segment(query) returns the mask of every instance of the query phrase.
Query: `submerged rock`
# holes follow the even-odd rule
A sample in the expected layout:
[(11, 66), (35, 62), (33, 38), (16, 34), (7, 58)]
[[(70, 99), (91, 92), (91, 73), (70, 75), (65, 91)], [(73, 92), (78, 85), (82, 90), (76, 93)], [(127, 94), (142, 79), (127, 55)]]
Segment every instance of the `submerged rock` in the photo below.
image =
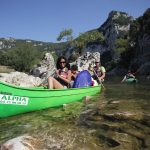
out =
[(5, 143), (1, 146), (1, 150), (40, 150), (41, 148), (40, 149), (40, 144), (38, 140), (32, 137), (27, 135), (22, 135), (24, 136), (20, 136), (10, 140)]
[[(86, 106), (87, 109), (83, 111), (80, 115), (78, 120), (77, 123), (79, 126), (84, 126), (89, 129), (92, 130), (97, 130), (91, 134), (95, 135), (100, 141), (100, 143), (104, 143), (104, 147), (108, 149), (113, 148), (114, 150), (123, 149), (135, 149), (150, 148), (150, 140), (146, 139), (149, 137), (150, 130), (149, 125), (148, 116), (141, 111), (140, 110), (140, 106), (139, 108), (138, 103), (127, 101), (114, 101), (110, 100), (112, 101), (107, 101), (104, 106), (104, 102), (99, 103), (95, 104), (95, 107), (90, 107)], [(101, 106), (98, 105), (100, 104)]]

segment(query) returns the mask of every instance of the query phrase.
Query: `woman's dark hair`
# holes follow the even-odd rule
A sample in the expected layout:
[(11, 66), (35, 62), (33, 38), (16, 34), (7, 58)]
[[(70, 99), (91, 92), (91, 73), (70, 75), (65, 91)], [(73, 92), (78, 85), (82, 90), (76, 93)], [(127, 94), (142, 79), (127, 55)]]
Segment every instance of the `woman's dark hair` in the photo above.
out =
[(61, 59), (64, 59), (66, 63), (66, 67), (67, 67), (69, 71), (70, 69), (70, 64), (69, 64), (67, 59), (63, 56), (60, 56), (57, 60), (57, 61), (56, 65), (57, 69), (62, 69), (60, 63)]

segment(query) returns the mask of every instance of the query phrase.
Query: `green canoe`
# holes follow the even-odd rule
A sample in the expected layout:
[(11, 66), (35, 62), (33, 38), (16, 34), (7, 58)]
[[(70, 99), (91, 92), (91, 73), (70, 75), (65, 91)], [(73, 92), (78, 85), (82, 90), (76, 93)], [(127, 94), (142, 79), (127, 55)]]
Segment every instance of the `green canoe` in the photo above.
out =
[(135, 78), (129, 78), (125, 80), (125, 83), (137, 83), (137, 79)]
[(57, 107), (62, 105), (68, 103), (80, 100), (85, 96), (90, 96), (95, 95), (95, 94), (100, 92), (101, 90), (101, 86), (95, 86), (80, 88), (61, 89), (54, 89), (52, 90), (48, 89), (44, 89), (44, 87), (36, 88), (27, 88), (10, 85), (6, 83), (0, 82), (0, 118), (5, 117), (11, 116), (27, 112), (39, 110), (52, 107)]

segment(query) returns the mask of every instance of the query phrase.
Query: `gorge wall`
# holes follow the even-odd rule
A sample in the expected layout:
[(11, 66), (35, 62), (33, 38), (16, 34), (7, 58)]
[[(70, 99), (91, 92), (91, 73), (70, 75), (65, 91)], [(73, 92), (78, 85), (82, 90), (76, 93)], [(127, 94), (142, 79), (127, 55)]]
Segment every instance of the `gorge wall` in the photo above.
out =
[[(134, 70), (134, 71), (138, 70), (139, 74), (144, 75), (149, 75), (150, 73), (150, 16), (150, 9), (147, 9), (144, 14), (140, 17), (135, 19), (131, 16), (124, 12), (115, 11), (111, 11), (108, 16), (107, 20), (98, 28), (86, 32), (91, 33), (95, 31), (98, 31), (102, 33), (104, 37), (104, 41), (102, 42), (96, 41), (87, 43), (83, 49), (81, 53), (76, 60), (80, 57), (84, 56), (87, 52), (92, 53), (99, 52), (101, 55), (101, 61), (102, 63), (110, 74), (118, 75), (123, 74), (129, 69)], [(61, 55), (67, 56), (65, 57), (70, 58), (74, 55), (79, 54), (77, 47), (72, 47), (68, 48), (67, 42), (59, 43), (47, 43), (38, 41), (28, 40), (19, 40), (12, 38), (0, 38), (0, 54), (2, 54), (11, 49), (18, 46), (16, 45), (21, 42), (26, 43), (30, 43), (40, 51), (43, 52), (49, 52), (55, 56), (56, 54), (56, 58)], [(2, 59), (0, 55), (0, 65)]]

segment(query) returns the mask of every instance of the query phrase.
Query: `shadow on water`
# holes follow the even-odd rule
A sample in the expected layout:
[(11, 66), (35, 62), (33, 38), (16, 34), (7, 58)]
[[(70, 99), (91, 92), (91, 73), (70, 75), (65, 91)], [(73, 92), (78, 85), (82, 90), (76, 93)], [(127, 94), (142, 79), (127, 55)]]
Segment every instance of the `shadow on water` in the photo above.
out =
[(49, 109), (20, 115), (3, 119), (0, 119), (0, 144), (10, 139), (24, 134), (28, 134), (35, 137), (39, 139), (43, 142), (43, 149), (77, 149), (96, 150), (111, 149), (115, 150), (136, 149), (150, 149), (150, 92), (149, 93), (150, 85), (150, 81), (141, 78), (137, 84), (120, 84), (121, 78), (110, 78), (110, 80), (106, 80), (104, 84), (105, 88), (102, 93), (97, 95), (90, 101), (86, 105), (81, 102), (77, 102), (70, 104), (65, 108)]

